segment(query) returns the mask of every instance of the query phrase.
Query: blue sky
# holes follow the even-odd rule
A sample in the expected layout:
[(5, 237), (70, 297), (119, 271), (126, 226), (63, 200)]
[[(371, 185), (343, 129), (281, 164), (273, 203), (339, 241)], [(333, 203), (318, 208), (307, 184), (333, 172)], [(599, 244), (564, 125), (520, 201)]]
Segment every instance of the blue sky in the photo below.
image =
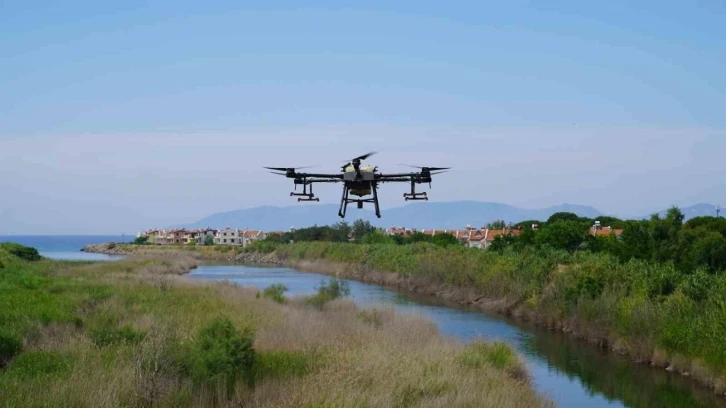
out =
[[(289, 205), (288, 183), (260, 171), (260, 166), (321, 164), (320, 170), (334, 170), (341, 160), (373, 149), (381, 152), (374, 163), (397, 172), (399, 163), (455, 166), (435, 184), (431, 199), (497, 201), (532, 208), (567, 202), (592, 205), (600, 210), (623, 215), (643, 214), (672, 204), (685, 205), (703, 201), (726, 204), (722, 155), (726, 148), (726, 25), (726, 6), (722, 3), (603, 2), (595, 5), (582, 2), (366, 2), (364, 6), (340, 6), (339, 2), (174, 2), (38, 2), (0, 1), (0, 192), (0, 233), (48, 233), (133, 232), (146, 226), (192, 221), (213, 212), (269, 204)], [(385, 186), (384, 208), (401, 204), (399, 188)], [(339, 189), (322, 189), (319, 195), (326, 203), (338, 200)]]

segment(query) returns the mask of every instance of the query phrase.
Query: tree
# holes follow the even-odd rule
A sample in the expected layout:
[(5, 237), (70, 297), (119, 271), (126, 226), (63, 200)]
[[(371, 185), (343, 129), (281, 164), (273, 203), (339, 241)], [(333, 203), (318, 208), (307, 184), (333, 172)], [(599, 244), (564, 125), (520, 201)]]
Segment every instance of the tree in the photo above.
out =
[(695, 217), (687, 221), (684, 225), (684, 229), (691, 229), (704, 228), (709, 231), (718, 232), (726, 238), (726, 218), (718, 218), (711, 216), (702, 216), (700, 217)]
[(654, 244), (652, 236), (650, 232), (650, 221), (626, 221), (621, 236), (621, 241), (623, 245), (620, 247), (622, 252), (617, 254), (622, 261), (627, 261), (634, 258), (637, 259), (647, 260), (653, 258)]
[(446, 247), (459, 244), (459, 242), (454, 235), (448, 233), (439, 234), (435, 235), (431, 238), (431, 242), (437, 245), (442, 247)]
[(702, 238), (695, 242), (693, 246), (693, 252), (697, 263), (703, 265), (708, 266), (710, 270), (714, 272), (719, 271), (726, 270), (726, 239), (720, 234), (716, 232), (710, 232)]
[(137, 245), (146, 245), (148, 242), (148, 236), (139, 236), (134, 240), (134, 244)]
[(549, 224), (554, 223), (558, 221), (579, 221), (580, 217), (576, 214), (569, 212), (558, 212), (553, 214), (548, 218), (547, 223)]
[(370, 224), (370, 222), (362, 220), (363, 219), (358, 219), (353, 223), (352, 228), (352, 233), (353, 237), (356, 241), (360, 241), (364, 237), (370, 233), (377, 230), (376, 228)]
[(679, 230), (684, 221), (685, 217), (681, 210), (678, 207), (674, 206), (667, 211), (666, 215), (665, 220), (669, 222), (674, 226), (677, 226)]
[(506, 228), (506, 222), (503, 220), (496, 220), (496, 221), (489, 223), (487, 226), (488, 229), (498, 230), (502, 230)]
[(412, 235), (407, 238), (407, 243), (428, 242), (432, 241), (431, 240), (431, 236), (424, 234), (421, 232), (414, 232)]
[(502, 252), (508, 247), (515, 244), (517, 241), (517, 237), (510, 235), (506, 234), (502, 234), (495, 237), (491, 244), (489, 246), (489, 250), (498, 252)]
[(204, 239), (204, 245), (206, 246), (210, 246), (214, 245), (214, 237), (210, 235), (206, 235)]
[(582, 227), (582, 223), (574, 221), (557, 221), (547, 225), (536, 236), (535, 241), (541, 245), (548, 245), (554, 248), (566, 250), (571, 252), (577, 249), (583, 242), (585, 238), (585, 231)]
[(618, 218), (610, 216), (600, 216), (595, 219), (595, 221), (600, 221), (601, 226), (609, 226), (615, 228), (623, 228), (626, 222)]
[(538, 220), (526, 220), (518, 223), (513, 226), (517, 227), (521, 227), (525, 229), (532, 229), (532, 225), (542, 225), (542, 222)]

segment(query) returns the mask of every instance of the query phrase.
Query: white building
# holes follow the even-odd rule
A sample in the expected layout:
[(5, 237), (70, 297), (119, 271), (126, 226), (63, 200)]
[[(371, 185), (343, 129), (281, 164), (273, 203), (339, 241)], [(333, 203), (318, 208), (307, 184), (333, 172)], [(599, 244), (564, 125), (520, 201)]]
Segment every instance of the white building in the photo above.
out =
[(216, 245), (243, 245), (243, 231), (237, 229), (233, 229), (229, 227), (221, 230), (216, 231), (215, 237), (215, 241), (214, 241)]

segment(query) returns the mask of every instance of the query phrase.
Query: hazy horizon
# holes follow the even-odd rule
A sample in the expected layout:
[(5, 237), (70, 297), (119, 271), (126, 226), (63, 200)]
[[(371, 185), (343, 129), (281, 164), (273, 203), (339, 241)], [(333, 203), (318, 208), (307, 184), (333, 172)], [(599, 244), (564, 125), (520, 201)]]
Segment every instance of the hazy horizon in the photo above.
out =
[[(332, 2), (243, 6), (231, 1), (212, 5), (182, 2), (104, 4), (95, 2), (29, 6), (21, 2), (0, 3), (0, 195), (0, 234), (83, 234), (134, 233), (147, 227), (189, 223), (218, 212), (268, 205), (293, 205), (291, 181), (265, 172), (261, 166), (320, 165), (314, 170), (336, 172), (344, 160), (372, 150), (380, 153), (368, 160), (384, 173), (406, 170), (398, 164), (452, 166), (453, 170), (434, 179), (431, 201), (473, 200), (504, 203), (523, 208), (540, 208), (566, 203), (591, 206), (605, 213), (627, 217), (647, 214), (675, 205), (726, 204), (726, 114), (726, 45), (725, 6), (716, 2), (684, 7), (659, 3), (634, 7), (627, 2), (547, 4), (470, 2), (453, 5), (419, 2), (369, 2), (363, 7), (340, 8)], [(383, 185), (380, 203), (384, 209), (403, 205), (404, 185)], [(322, 203), (338, 203), (341, 186), (315, 186)]]

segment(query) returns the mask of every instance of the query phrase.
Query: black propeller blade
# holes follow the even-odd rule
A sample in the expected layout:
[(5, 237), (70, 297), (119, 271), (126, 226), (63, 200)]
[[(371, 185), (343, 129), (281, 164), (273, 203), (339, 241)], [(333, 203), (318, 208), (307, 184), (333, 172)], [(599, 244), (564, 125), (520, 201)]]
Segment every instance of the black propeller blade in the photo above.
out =
[(315, 166), (304, 166), (302, 167), (290, 167), (286, 168), (282, 167), (264, 167), (265, 169), (278, 171), (282, 171), (286, 172), (289, 171), (293, 171), (293, 172), (297, 170), (311, 168)]
[(272, 171), (268, 172), (274, 174), (278, 175), (282, 175), (285, 176), (286, 174), (287, 173)]
[(345, 160), (344, 162), (348, 164), (349, 164), (356, 161), (360, 162), (361, 160), (365, 160), (370, 157), (376, 154), (376, 152), (369, 152), (365, 154), (349, 160)]
[(435, 171), (448, 170), (452, 168), (448, 167), (430, 167), (420, 166), (416, 166), (405, 164), (401, 164), (399, 165), (415, 168), (421, 169), (423, 171), (429, 171), (427, 172)]
[(354, 158), (353, 161), (360, 160), (365, 160), (369, 157), (377, 153), (375, 152), (370, 152), (368, 153), (367, 153), (358, 157)]

